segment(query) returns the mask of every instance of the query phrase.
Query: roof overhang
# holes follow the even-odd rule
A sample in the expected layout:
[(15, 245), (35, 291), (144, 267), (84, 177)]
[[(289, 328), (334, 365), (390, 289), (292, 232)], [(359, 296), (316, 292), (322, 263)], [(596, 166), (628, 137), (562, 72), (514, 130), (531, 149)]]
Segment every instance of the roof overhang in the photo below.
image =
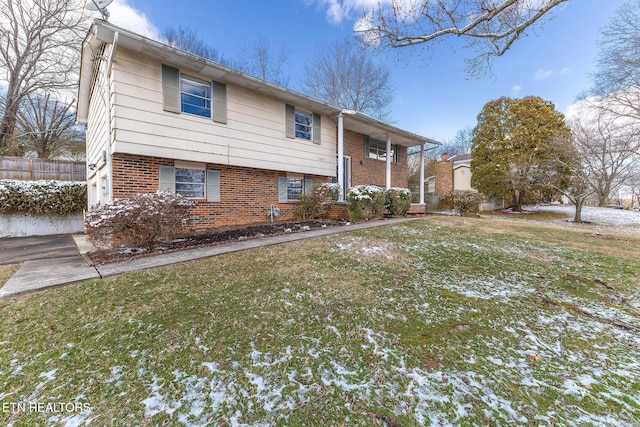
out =
[(93, 66), (96, 59), (94, 54), (103, 43), (112, 44), (117, 36), (117, 47), (122, 48), (158, 59), (174, 66), (191, 71), (211, 79), (240, 86), (302, 108), (307, 108), (335, 119), (340, 113), (344, 116), (344, 128), (385, 141), (389, 136), (393, 144), (398, 144), (406, 147), (427, 144), (441, 145), (437, 141), (394, 127), (361, 113), (339, 108), (302, 94), (246, 74), (217, 63), (132, 32), (101, 20), (95, 20), (83, 44), (78, 99), (77, 119), (79, 123), (87, 123)]
[(345, 128), (364, 135), (368, 135), (373, 138), (384, 141), (390, 139), (392, 144), (397, 144), (406, 147), (428, 144), (439, 146), (440, 142), (401, 129), (387, 124), (362, 113), (349, 110), (341, 110)]

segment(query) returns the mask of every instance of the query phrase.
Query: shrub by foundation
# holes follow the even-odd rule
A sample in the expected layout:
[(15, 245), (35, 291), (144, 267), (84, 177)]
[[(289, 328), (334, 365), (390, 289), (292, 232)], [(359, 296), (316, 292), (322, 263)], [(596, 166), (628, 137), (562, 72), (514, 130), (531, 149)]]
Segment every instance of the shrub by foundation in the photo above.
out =
[(347, 195), (349, 217), (352, 222), (359, 222), (382, 217), (384, 212), (385, 202), (385, 192), (383, 188), (372, 185), (361, 185), (350, 188)]
[(324, 183), (322, 184), (314, 184), (308, 193), (300, 195), (299, 199), (299, 203), (295, 211), (296, 218), (304, 220), (326, 218), (331, 205), (338, 195), (340, 190), (340, 185), (336, 183)]
[(127, 198), (115, 199), (110, 202), (96, 204), (90, 208), (85, 217), (85, 227), (87, 236), (94, 245), (100, 247), (112, 247), (116, 245), (137, 248), (145, 248), (149, 249), (164, 241), (169, 241), (184, 233), (190, 219), (190, 209), (196, 206), (193, 202), (177, 194), (165, 192), (137, 194)]
[(391, 188), (385, 191), (385, 208), (388, 209), (389, 213), (394, 216), (406, 216), (410, 208), (411, 204), (411, 193), (409, 189), (403, 188)]

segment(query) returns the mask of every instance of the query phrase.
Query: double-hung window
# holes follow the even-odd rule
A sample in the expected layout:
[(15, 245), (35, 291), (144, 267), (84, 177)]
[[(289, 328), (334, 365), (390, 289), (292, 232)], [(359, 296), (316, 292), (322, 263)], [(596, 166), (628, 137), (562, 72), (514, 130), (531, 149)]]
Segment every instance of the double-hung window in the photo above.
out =
[(176, 161), (174, 166), (160, 166), (159, 171), (160, 190), (174, 192), (182, 195), (188, 198), (201, 199), (205, 199), (210, 202), (216, 202), (220, 201), (220, 170), (206, 169), (204, 163)]
[(226, 84), (214, 81), (207, 81), (181, 73), (179, 69), (163, 64), (162, 71), (163, 109), (174, 113), (184, 113), (212, 119), (216, 122), (221, 123), (227, 123), (227, 105)]
[(210, 83), (188, 76), (181, 74), (180, 77), (180, 86), (181, 112), (192, 114), (204, 117), (211, 117), (211, 96), (212, 92)]
[(284, 203), (292, 201), (297, 201), (302, 194), (308, 193), (313, 185), (313, 179), (304, 179), (304, 175), (296, 174), (288, 174), (288, 176), (278, 178), (278, 185), (279, 203)]
[(312, 113), (296, 110), (295, 113), (295, 137), (308, 140), (312, 140), (312, 131), (313, 117)]
[(182, 168), (175, 168), (175, 192), (189, 198), (205, 198), (205, 170)]
[(287, 187), (287, 200), (298, 200), (301, 194), (303, 194), (304, 182), (303, 178), (288, 178)]
[(286, 138), (301, 139), (311, 141), (315, 144), (321, 144), (321, 118), (320, 114), (309, 112), (299, 109), (294, 106), (287, 104), (285, 109), (286, 121)]
[[(385, 141), (377, 140), (372, 138), (366, 137), (365, 140), (365, 157), (368, 158), (386, 161), (387, 157), (387, 144)], [(395, 144), (391, 144), (391, 153), (389, 154), (393, 163), (400, 163), (400, 152), (401, 148)]]

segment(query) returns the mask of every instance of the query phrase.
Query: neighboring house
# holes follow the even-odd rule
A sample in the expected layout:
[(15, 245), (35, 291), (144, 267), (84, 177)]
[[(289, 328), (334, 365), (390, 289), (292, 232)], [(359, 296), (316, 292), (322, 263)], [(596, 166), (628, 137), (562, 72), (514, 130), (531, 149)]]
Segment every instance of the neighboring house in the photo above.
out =
[(437, 142), (386, 124), (360, 113), (341, 109), (120, 28), (98, 19), (83, 42), (77, 116), (78, 122), (86, 125), (89, 205), (141, 192), (175, 191), (196, 201), (197, 228), (206, 228), (266, 221), (273, 206), (279, 209), (281, 219), (292, 219), (299, 194), (309, 190), (313, 183), (340, 181), (345, 189), (354, 185), (373, 184), (385, 187), (407, 187), (407, 148)]
[(448, 158), (446, 153), (442, 155), (441, 161), (436, 164), (435, 176), (433, 180), (434, 182), (434, 191), (442, 195), (449, 193), (456, 190), (476, 190), (471, 187), (471, 173), (470, 164), (472, 159), (471, 154), (466, 154), (458, 155)]
[[(430, 189), (433, 184), (433, 190), (440, 195), (446, 194), (456, 190), (465, 190), (478, 191), (471, 186), (471, 170), (470, 166), (472, 158), (471, 154), (455, 155), (449, 159), (446, 153), (442, 155), (441, 161), (436, 164), (435, 176), (431, 180), (426, 183)], [(490, 211), (504, 207), (504, 200), (500, 198), (486, 199), (480, 206), (480, 211)]]

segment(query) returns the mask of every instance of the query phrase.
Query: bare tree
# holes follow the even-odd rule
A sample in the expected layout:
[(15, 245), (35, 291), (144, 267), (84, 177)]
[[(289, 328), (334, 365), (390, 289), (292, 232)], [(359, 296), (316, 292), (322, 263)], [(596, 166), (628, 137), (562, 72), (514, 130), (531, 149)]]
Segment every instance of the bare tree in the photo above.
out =
[(241, 71), (259, 78), (281, 86), (288, 87), (290, 78), (284, 74), (284, 68), (289, 53), (283, 48), (276, 52), (271, 47), (268, 41), (263, 37), (259, 37), (250, 45), (244, 44), (241, 49), (239, 58), (235, 66)]
[(26, 147), (31, 151), (35, 152), (39, 158), (50, 159), (58, 157), (68, 157), (77, 151), (76, 146), (84, 146), (84, 139), (81, 133), (76, 127), (76, 121), (73, 103), (65, 103), (51, 98), (50, 94), (42, 96), (35, 95), (28, 98), (19, 111), (17, 118), (16, 139), (23, 140)]
[[(537, 179), (554, 190), (566, 196), (573, 204), (575, 208), (574, 222), (579, 223), (583, 222), (581, 214), (583, 207), (588, 199), (595, 191), (585, 166), (586, 158), (584, 158), (584, 153), (578, 150), (578, 145), (571, 133), (564, 133), (557, 136), (553, 143), (555, 154), (552, 160), (552, 167), (539, 171)], [(564, 173), (557, 173), (561, 171)]]
[(305, 67), (303, 81), (305, 92), (312, 96), (322, 100), (337, 107), (359, 111), (381, 120), (389, 120), (394, 93), (389, 70), (384, 64), (378, 64), (364, 51), (360, 49), (351, 41), (346, 39), (342, 41), (336, 41), (326, 47), (321, 47)]
[(597, 70), (594, 77), (595, 83), (594, 93), (600, 101), (601, 106), (608, 107), (614, 114), (640, 119), (640, 0), (631, 0), (618, 9), (608, 25), (602, 30), (597, 61)]
[(22, 101), (30, 95), (40, 91), (56, 91), (69, 89), (77, 84), (77, 76), (76, 72), (79, 55), (79, 48), (87, 28), (87, 19), (79, 12), (83, 2), (76, 0), (4, 0), (0, 12), (0, 67), (1, 79), (6, 81), (7, 87), (4, 114), (0, 123), (0, 150), (4, 149), (15, 130), (18, 112)]
[(582, 166), (597, 197), (599, 206), (605, 206), (612, 192), (619, 188), (634, 171), (638, 163), (638, 157), (637, 152), (640, 148), (640, 122), (617, 115), (606, 109), (586, 106), (579, 115), (567, 122), (572, 131), (575, 148), (582, 161)]
[(355, 29), (365, 44), (382, 48), (407, 48), (420, 45), (428, 49), (433, 49), (436, 43), (454, 37), (466, 40), (467, 46), (474, 49), (479, 55), (468, 62), (468, 71), (472, 74), (477, 75), (488, 68), (491, 58), (503, 55), (524, 32), (539, 21), (548, 16), (550, 11), (569, 0), (418, 0), (412, 1), (400, 0), (378, 1), (378, 6), (362, 18)]
[(198, 56), (220, 63), (224, 64), (228, 62), (219, 52), (217, 49), (209, 45), (199, 37), (198, 32), (193, 30), (179, 26), (178, 28), (168, 27), (163, 31), (162, 36), (165, 42), (171, 46), (191, 53)]

